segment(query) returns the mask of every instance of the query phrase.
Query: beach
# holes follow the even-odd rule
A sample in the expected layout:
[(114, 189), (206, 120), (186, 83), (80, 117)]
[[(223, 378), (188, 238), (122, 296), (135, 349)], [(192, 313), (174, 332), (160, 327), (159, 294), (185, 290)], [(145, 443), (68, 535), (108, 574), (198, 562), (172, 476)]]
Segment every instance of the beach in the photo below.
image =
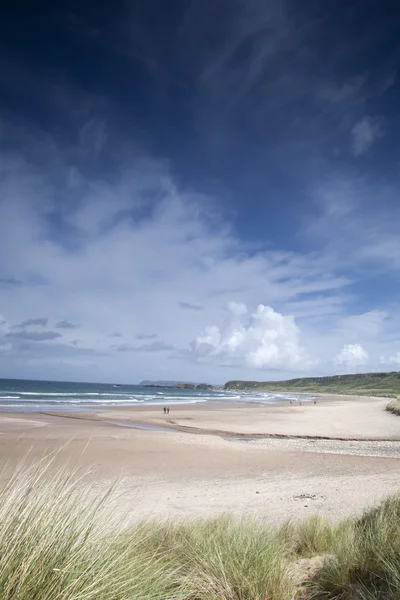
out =
[(92, 481), (94, 494), (118, 481), (118, 507), (132, 518), (200, 518), (228, 512), (235, 515), (257, 516), (272, 522), (303, 518), (316, 512), (335, 519), (362, 511), (398, 490), (400, 469), (400, 419), (384, 411), (385, 399), (327, 396), (314, 402), (260, 406), (246, 404), (182, 405), (172, 409), (168, 416), (158, 407), (110, 407), (86, 412), (4, 413), (0, 414), (0, 452), (5, 466), (1, 474), (4, 481), (22, 459), (28, 464), (53, 456), (52, 468), (77, 469)]

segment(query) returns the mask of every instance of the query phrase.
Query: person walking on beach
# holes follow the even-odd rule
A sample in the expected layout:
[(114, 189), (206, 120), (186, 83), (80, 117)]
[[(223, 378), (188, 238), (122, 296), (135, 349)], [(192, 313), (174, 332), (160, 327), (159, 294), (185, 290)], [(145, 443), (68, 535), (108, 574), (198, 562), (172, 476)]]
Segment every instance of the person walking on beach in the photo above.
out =
[(163, 409), (164, 414), (168, 413), (167, 412), (167, 408), (165, 406)]
[(170, 407), (166, 407), (168, 408), (165, 410), (167, 410), (167, 414), (171, 413), (170, 412)]

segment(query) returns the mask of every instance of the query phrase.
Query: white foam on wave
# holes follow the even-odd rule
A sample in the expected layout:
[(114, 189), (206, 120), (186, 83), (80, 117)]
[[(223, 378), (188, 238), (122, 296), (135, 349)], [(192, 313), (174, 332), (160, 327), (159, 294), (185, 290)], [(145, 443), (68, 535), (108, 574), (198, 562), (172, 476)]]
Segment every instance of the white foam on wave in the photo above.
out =
[[(312, 396), (305, 396), (294, 394), (258, 392), (251, 390), (242, 391), (236, 390), (192, 390), (184, 392), (183, 390), (162, 390), (148, 392), (133, 389), (121, 391), (104, 391), (104, 388), (98, 387), (101, 391), (65, 391), (69, 387), (63, 386), (64, 391), (57, 392), (39, 391), (22, 391), (11, 389), (5, 389), (1, 391), (0, 400), (0, 408), (24, 407), (28, 410), (35, 408), (40, 410), (47, 405), (57, 408), (70, 406), (73, 410), (85, 409), (90, 406), (127, 406), (139, 404), (143, 406), (184, 405), (203, 403), (243, 403), (264, 405), (273, 404), (280, 401), (295, 402), (313, 400)], [(38, 390), (37, 385), (33, 388)]]
[[(12, 408), (27, 408), (27, 405), (25, 404), (17, 403), (13, 404), (15, 403), (11, 404)], [(10, 411), (10, 404), (0, 404), (0, 408), (4, 408)], [(34, 404), (33, 407), (36, 407)], [(38, 409), (40, 407), (38, 406), (37, 406)]]
[[(173, 400), (169, 400), (168, 403), (170, 405), (184, 405), (191, 404), (204, 403), (208, 400), (199, 398), (197, 399), (193, 399), (189, 400), (181, 401), (176, 398)], [(162, 403), (158, 402), (147, 402), (146, 400), (145, 405), (148, 406), (162, 406)]]
[(60, 396), (64, 397), (87, 396), (96, 396), (100, 395), (100, 393), (94, 392), (89, 393), (69, 392), (68, 393), (60, 392), (17, 392), (22, 396), (47, 396), (54, 397), (54, 396), (58, 397)]
[(105, 399), (101, 400), (100, 399), (94, 400), (86, 399), (88, 400), (69, 400), (67, 403), (64, 399), (50, 401), (55, 404), (60, 404), (69, 405), (73, 404), (80, 405), (86, 404), (95, 405), (128, 405), (134, 403), (144, 403), (144, 400), (141, 400), (133, 398), (127, 398), (119, 402), (115, 400), (109, 400)]

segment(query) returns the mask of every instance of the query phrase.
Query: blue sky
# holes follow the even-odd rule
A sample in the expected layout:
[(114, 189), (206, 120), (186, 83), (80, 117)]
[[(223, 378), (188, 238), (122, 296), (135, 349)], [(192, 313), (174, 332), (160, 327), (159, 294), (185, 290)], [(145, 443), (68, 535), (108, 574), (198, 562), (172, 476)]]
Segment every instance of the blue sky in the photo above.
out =
[(400, 364), (399, 115), (400, 11), (395, 2), (345, 1), (217, 0), (213, 3), (150, 0), (99, 4), (94, 2), (20, 3), (2, 10), (0, 35), (0, 376), (97, 381), (135, 382), (143, 378), (223, 382), (231, 378), (280, 379), (297, 376), (398, 369)]

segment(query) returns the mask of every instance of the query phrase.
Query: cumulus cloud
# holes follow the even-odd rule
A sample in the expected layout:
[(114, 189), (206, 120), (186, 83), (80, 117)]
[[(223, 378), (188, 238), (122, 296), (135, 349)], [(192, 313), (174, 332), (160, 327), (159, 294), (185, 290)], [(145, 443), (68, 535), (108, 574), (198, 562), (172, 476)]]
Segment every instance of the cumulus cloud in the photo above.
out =
[(7, 333), (4, 337), (14, 339), (19, 339), (33, 341), (44, 341), (51, 340), (62, 337), (60, 333), (51, 331), (39, 332), (30, 331), (26, 330), (15, 332), (11, 332)]
[(396, 354), (390, 357), (389, 362), (390, 364), (399, 365), (400, 365), (400, 352), (397, 352)]
[(352, 141), (351, 143), (352, 153), (356, 156), (363, 154), (369, 150), (376, 140), (382, 137), (384, 132), (382, 119), (376, 117), (366, 116), (355, 124), (351, 132)]
[(285, 316), (276, 311), (271, 307), (260, 304), (254, 312), (250, 313), (246, 305), (242, 303), (231, 302), (228, 306), (228, 315), (222, 327), (215, 325), (206, 327), (204, 331), (195, 338), (191, 345), (192, 354), (199, 360), (206, 362), (210, 361), (225, 366), (232, 366), (282, 370), (301, 369), (310, 364), (309, 358), (299, 342), (300, 332), (292, 315)]
[(362, 345), (358, 344), (346, 344), (340, 351), (336, 356), (335, 361), (337, 365), (343, 366), (347, 368), (355, 368), (363, 366), (367, 364), (369, 360), (369, 356), (367, 352)]
[(391, 365), (400, 366), (400, 352), (398, 352), (387, 358), (386, 359), (383, 355), (381, 358), (381, 364), (387, 364)]
[(25, 321), (15, 326), (16, 327), (41, 326), (44, 327), (47, 325), (49, 319), (47, 318), (33, 318)]

